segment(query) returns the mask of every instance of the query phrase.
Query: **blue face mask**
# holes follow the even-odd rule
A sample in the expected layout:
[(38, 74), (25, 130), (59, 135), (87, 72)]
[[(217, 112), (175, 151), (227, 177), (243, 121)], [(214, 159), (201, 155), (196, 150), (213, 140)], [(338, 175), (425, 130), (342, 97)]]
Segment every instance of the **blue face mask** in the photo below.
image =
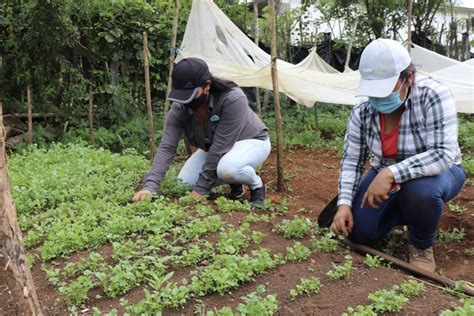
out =
[[(400, 94), (401, 87), (400, 90), (392, 92), (389, 96), (383, 98), (369, 97), (369, 99), (373, 107), (378, 111), (382, 113), (387, 114), (391, 113), (398, 109), (401, 105), (402, 106), (406, 99), (401, 101)], [(403, 86), (403, 81), (402, 83), (402, 88)]]

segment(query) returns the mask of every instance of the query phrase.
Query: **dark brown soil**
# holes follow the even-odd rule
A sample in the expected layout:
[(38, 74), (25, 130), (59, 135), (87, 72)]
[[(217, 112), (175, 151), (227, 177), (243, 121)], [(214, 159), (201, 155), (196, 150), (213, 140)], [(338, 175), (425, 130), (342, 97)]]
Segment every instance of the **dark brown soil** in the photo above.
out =
[[(228, 306), (235, 308), (241, 301), (241, 297), (255, 290), (257, 285), (265, 283), (268, 294), (276, 293), (279, 309), (277, 315), (339, 315), (349, 307), (355, 307), (360, 304), (368, 304), (368, 293), (381, 289), (388, 289), (410, 276), (406, 273), (392, 268), (382, 267), (371, 269), (362, 264), (363, 256), (355, 253), (350, 253), (354, 258), (354, 270), (349, 278), (339, 281), (330, 281), (325, 273), (331, 269), (331, 262), (343, 262), (344, 253), (351, 251), (341, 247), (339, 253), (329, 254), (314, 254), (306, 261), (299, 263), (287, 263), (256, 277), (255, 281), (244, 284), (227, 295), (214, 294), (206, 296), (202, 300), (206, 310)], [(287, 215), (278, 217), (275, 221), (280, 221), (285, 217), (291, 217), (296, 214), (309, 217), (314, 223), (319, 213), (337, 192), (338, 167), (340, 159), (333, 151), (322, 149), (301, 149), (285, 151), (284, 163), (287, 192), (283, 193), (276, 193), (276, 153), (272, 154), (262, 170), (263, 177), (269, 188), (268, 195), (275, 200), (287, 198), (290, 210)], [(459, 215), (446, 210), (441, 223), (442, 229), (463, 227), (466, 234), (463, 241), (445, 245), (437, 242), (435, 252), (439, 273), (454, 280), (465, 280), (474, 283), (474, 267), (473, 263), (474, 241), (474, 185), (466, 185), (455, 200), (467, 210)], [(439, 311), (453, 306), (458, 300), (444, 293), (440, 288), (428, 284), (424, 293), (419, 297), (410, 299), (409, 304), (403, 309), (403, 314), (422, 315), (438, 315)], [(38, 294), (46, 315), (63, 315), (69, 313), (64, 300), (53, 286), (49, 285), (39, 263), (32, 268)], [(279, 234), (272, 232), (272, 223), (255, 223), (251, 228), (266, 233), (265, 240), (261, 246), (280, 252), (286, 251), (286, 247), (293, 244), (295, 240), (286, 240)], [(300, 297), (293, 301), (289, 300), (289, 292), (299, 281), (301, 277), (319, 276), (322, 284), (320, 293), (307, 297)], [(107, 299), (98, 289), (90, 298), (85, 307), (80, 309), (85, 314), (91, 314), (94, 305), (104, 312), (117, 309), (121, 314), (124, 310), (118, 300)], [(196, 304), (194, 300), (179, 310), (166, 310), (164, 315), (193, 315)], [(142, 299), (144, 286), (140, 286), (123, 296), (130, 303), (135, 303)], [(235, 226), (243, 217), (236, 214), (223, 214)], [(188, 276), (190, 269), (184, 269), (175, 272), (174, 281)], [(110, 255), (112, 246), (106, 245), (97, 250), (105, 256)], [(61, 259), (49, 264), (61, 265), (72, 259)], [(88, 253), (84, 252), (73, 256), (74, 261)], [(308, 238), (301, 241), (308, 245)], [(95, 298), (96, 294), (100, 294), (103, 298)], [(257, 248), (253, 245), (250, 250)]]

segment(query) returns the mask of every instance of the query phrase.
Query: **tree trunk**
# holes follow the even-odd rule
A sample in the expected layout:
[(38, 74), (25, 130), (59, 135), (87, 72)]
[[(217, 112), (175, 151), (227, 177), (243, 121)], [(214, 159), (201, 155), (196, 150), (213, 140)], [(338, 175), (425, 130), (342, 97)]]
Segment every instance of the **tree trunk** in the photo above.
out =
[(345, 71), (348, 67), (349, 69), (349, 64), (351, 56), (351, 52), (353, 43), (355, 36), (359, 20), (359, 17), (357, 16), (351, 33), (351, 37), (349, 42), (349, 46), (348, 46), (345, 64), (344, 69)]
[(26, 263), (26, 257), (22, 242), (22, 235), (17, 221), (16, 212), (10, 192), (5, 147), (5, 139), (6, 135), (3, 123), (2, 103), (0, 101), (0, 270), (0, 315), (42, 315), (33, 280), (31, 273)]
[(272, 81), (274, 96), (275, 122), (276, 120), (277, 148), (277, 190), (281, 193), (284, 189), (283, 166), (283, 135), (280, 102), (279, 86), (278, 82), (277, 63), (276, 23), (276, 18), (275, 5), (273, 0), (269, 0), (269, 5), (270, 9), (269, 13), (270, 17), (271, 35), (271, 67)]

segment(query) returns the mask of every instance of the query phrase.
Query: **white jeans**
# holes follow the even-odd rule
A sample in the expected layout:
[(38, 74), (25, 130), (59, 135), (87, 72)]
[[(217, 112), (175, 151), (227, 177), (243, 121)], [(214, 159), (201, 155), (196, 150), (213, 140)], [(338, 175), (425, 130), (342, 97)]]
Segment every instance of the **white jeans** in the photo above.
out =
[[(251, 139), (245, 140), (237, 141), (229, 152), (224, 155), (220, 160), (217, 167), (217, 174), (218, 178), (217, 185), (224, 184), (245, 184), (249, 186), (251, 190), (261, 187), (263, 183), (261, 179), (256, 173), (256, 168), (262, 165), (269, 155), (271, 150), (271, 144), (269, 139), (265, 140)], [(195, 186), (208, 154), (199, 148), (185, 163), (178, 176), (179, 179), (191, 186)]]

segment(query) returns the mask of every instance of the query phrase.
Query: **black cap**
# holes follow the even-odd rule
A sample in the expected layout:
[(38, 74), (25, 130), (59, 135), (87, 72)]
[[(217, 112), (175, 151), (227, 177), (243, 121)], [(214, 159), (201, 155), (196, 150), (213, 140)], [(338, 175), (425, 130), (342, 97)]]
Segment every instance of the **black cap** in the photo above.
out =
[(207, 64), (202, 60), (198, 58), (186, 58), (176, 64), (172, 73), (172, 88), (167, 100), (171, 101), (186, 104), (192, 101), (197, 93), (197, 89), (205, 84), (209, 80), (211, 75)]

